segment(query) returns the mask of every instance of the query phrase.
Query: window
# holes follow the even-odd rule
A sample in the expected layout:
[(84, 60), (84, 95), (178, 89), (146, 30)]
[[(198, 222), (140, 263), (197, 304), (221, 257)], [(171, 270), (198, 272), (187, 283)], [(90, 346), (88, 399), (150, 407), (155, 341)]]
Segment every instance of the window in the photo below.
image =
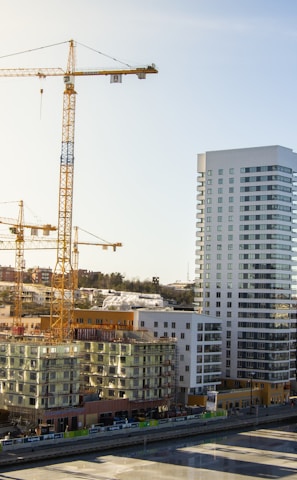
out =
[(180, 338), (183, 339), (185, 338), (185, 334), (183, 333), (182, 332)]
[(156, 320), (154, 323), (154, 328), (157, 328), (158, 327), (158, 323)]
[(186, 345), (186, 349), (185, 347), (186, 351), (190, 351), (190, 345)]
[(186, 323), (186, 329), (190, 329), (191, 326), (190, 323)]

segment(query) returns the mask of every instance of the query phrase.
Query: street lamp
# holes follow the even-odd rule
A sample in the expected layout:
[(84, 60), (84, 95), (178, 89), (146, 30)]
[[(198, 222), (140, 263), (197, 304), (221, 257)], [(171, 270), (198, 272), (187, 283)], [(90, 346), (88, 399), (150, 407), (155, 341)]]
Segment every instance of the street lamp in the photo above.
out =
[(250, 414), (252, 414), (252, 410), (253, 396), (253, 379), (255, 375), (255, 372), (251, 372), (250, 375)]

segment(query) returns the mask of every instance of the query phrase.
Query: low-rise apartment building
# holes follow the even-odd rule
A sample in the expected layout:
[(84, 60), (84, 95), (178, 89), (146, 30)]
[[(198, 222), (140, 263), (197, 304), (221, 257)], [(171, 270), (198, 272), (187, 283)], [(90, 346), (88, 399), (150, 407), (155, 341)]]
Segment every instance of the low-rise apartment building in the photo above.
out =
[(73, 430), (90, 418), (98, 422), (101, 416), (106, 413), (106, 401), (110, 401), (110, 415), (123, 408), (123, 402), (128, 401), (125, 409), (130, 410), (144, 408), (168, 407), (175, 399), (175, 376), (176, 344), (175, 340), (154, 338), (146, 332), (135, 332), (127, 330), (117, 330), (109, 325), (105, 328), (97, 326), (96, 340), (89, 341), (89, 328), (82, 328), (79, 335), (80, 340), (59, 344), (47, 341), (43, 336), (31, 335), (18, 339), (8, 334), (0, 342), (0, 410), (8, 411), (14, 420), (29, 423), (36, 426), (41, 423), (51, 422), (60, 431), (68, 424)]
[(175, 377), (176, 341), (172, 339), (158, 339), (154, 338), (146, 332), (122, 332), (117, 331), (114, 340), (110, 340), (110, 332), (106, 332), (109, 336), (109, 340), (104, 340), (104, 332), (102, 331), (102, 341), (80, 342), (81, 350), (84, 354), (82, 360), (82, 373), (81, 382), (85, 389), (91, 388), (97, 392), (100, 399), (109, 399), (113, 400), (127, 398), (134, 401), (142, 401), (166, 399), (173, 402), (175, 395)]
[(74, 343), (52, 344), (24, 339), (20, 341), (13, 340), (1, 340), (0, 345), (0, 408), (8, 410), (16, 415), (32, 418), (44, 410), (70, 407), (79, 405), (80, 383), (80, 356), (79, 345)]

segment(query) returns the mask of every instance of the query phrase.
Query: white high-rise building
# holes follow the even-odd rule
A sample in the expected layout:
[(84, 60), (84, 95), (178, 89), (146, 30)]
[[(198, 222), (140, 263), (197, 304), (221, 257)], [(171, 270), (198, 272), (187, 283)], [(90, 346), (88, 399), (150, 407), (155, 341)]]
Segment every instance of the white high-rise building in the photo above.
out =
[(294, 245), (296, 239), (294, 207), (297, 190), (296, 184), (297, 154), (290, 149), (279, 146), (263, 147), (206, 152), (198, 155), (196, 260), (196, 308), (201, 313), (221, 318), (223, 330), (223, 354), (222, 375), (227, 379), (235, 379), (239, 385), (243, 379), (256, 378), (259, 384), (269, 383), (273, 388), (286, 387), (296, 376), (296, 282), (293, 277), (296, 264)]

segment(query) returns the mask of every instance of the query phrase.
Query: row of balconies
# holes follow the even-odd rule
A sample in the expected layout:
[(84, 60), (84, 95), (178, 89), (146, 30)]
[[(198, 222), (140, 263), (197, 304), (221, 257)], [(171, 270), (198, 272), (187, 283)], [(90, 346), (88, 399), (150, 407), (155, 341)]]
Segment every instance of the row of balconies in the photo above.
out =
[(140, 372), (135, 374), (134, 367), (129, 368), (125, 369), (125, 372), (121, 372), (117, 371), (113, 372), (110, 371), (110, 366), (102, 367), (102, 368), (95, 365), (84, 365), (82, 369), (81, 368), (81, 373), (90, 373), (99, 374), (103, 376), (112, 376), (118, 378), (134, 378), (142, 376), (142, 377), (149, 376), (153, 376), (157, 378), (170, 376), (174, 375), (174, 370), (166, 371), (160, 371), (156, 372), (140, 370)]

